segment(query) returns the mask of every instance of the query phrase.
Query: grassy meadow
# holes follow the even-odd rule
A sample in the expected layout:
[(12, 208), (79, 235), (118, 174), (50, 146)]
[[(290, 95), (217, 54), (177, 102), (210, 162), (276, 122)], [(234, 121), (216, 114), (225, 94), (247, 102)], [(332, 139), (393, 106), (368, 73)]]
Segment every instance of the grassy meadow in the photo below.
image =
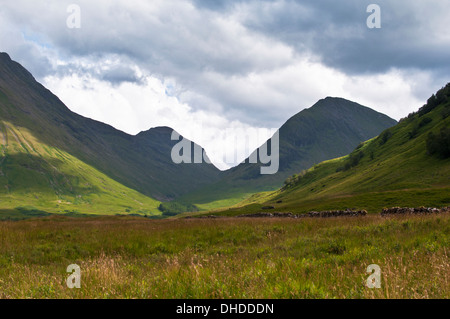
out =
[[(377, 215), (356, 218), (302, 219), (253, 219), (239, 218), (151, 220), (143, 218), (109, 217), (74, 218), (54, 216), (18, 221), (0, 221), (0, 298), (248, 298), (450, 298), (450, 263), (448, 258), (450, 243), (450, 214), (429, 216), (405, 216), (384, 218)], [(81, 289), (70, 289), (66, 287), (67, 266), (75, 263), (81, 267)], [(381, 266), (381, 289), (370, 289), (365, 286), (368, 275), (365, 270), (371, 263)]]

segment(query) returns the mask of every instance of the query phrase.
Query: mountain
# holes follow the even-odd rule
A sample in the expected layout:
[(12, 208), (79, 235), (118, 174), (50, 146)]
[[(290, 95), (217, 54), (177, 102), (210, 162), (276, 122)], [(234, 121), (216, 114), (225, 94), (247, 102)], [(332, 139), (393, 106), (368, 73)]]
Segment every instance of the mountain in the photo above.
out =
[[(4, 153), (2, 162), (29, 168), (36, 173), (51, 175), (53, 166), (62, 171), (61, 167), (67, 167), (77, 165), (85, 165), (111, 182), (117, 183), (126, 188), (158, 200), (170, 200), (198, 188), (218, 180), (221, 172), (211, 164), (174, 164), (171, 159), (171, 149), (178, 141), (171, 141), (172, 129), (165, 127), (151, 129), (135, 136), (129, 135), (103, 123), (81, 116), (71, 111), (52, 93), (36, 81), (30, 73), (19, 64), (11, 60), (7, 53), (0, 53), (0, 123), (3, 128), (3, 140), (2, 149)], [(2, 190), (6, 187), (11, 194), (21, 186), (11, 178), (12, 172), (2, 168), (8, 179), (3, 181)], [(41, 181), (42, 186), (55, 188), (50, 178), (46, 183)], [(40, 160), (48, 161), (42, 168), (37, 164)], [(54, 189), (55, 196), (60, 196), (60, 190)], [(77, 177), (77, 172), (72, 168), (72, 176)], [(35, 142), (39, 147), (32, 147), (31, 141)]]
[(284, 212), (303, 213), (314, 211), (350, 209), (364, 209), (372, 213), (378, 213), (385, 207), (421, 207), (441, 207), (450, 206), (450, 83), (429, 98), (420, 110), (401, 120), (397, 125), (384, 131), (380, 135), (361, 144), (348, 155), (318, 164), (305, 171), (287, 179), (284, 186), (279, 190), (256, 195), (240, 205), (242, 207), (221, 213), (231, 215), (260, 212), (263, 206), (273, 206), (276, 211)]
[[(181, 197), (182, 201), (192, 203), (203, 209), (210, 209), (228, 206), (239, 202), (256, 192), (274, 190), (282, 186), (283, 182), (290, 176), (325, 160), (343, 156), (349, 153), (360, 143), (378, 135), (384, 130), (396, 124), (396, 121), (383, 114), (361, 105), (341, 98), (328, 97), (319, 101), (311, 107), (300, 112), (288, 120), (279, 130), (279, 169), (277, 173), (272, 175), (262, 175), (260, 169), (262, 164), (251, 164), (249, 159), (252, 155), (239, 165), (225, 172), (221, 180), (197, 191)], [(271, 139), (263, 145), (270, 149)], [(260, 148), (254, 152), (260, 154)]]
[(27, 128), (17, 126), (2, 118), (0, 122), (0, 219), (44, 216), (50, 213), (91, 214), (101, 215), (106, 214), (134, 214), (154, 216), (162, 214), (158, 209), (160, 202), (124, 186), (93, 167), (81, 161), (66, 151), (42, 142)]

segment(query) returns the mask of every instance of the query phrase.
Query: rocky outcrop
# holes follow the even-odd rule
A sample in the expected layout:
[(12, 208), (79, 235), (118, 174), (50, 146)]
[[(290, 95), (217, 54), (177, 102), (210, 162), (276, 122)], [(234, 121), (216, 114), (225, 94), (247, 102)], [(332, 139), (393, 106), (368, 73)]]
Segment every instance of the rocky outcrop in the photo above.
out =
[(408, 215), (406, 214), (413, 215), (418, 215), (435, 214), (446, 213), (450, 212), (450, 207), (437, 208), (425, 207), (414, 208), (402, 207), (395, 207), (391, 208), (386, 208), (382, 210), (381, 215), (381, 216), (398, 215)]
[(334, 211), (325, 211), (317, 212), (313, 211), (305, 214), (300, 215), (294, 214), (290, 212), (285, 213), (281, 212), (274, 212), (270, 213), (266, 212), (261, 212), (253, 214), (241, 215), (237, 217), (256, 218), (305, 218), (309, 217), (314, 218), (318, 218), (341, 217), (354, 217), (363, 216), (367, 215), (367, 211), (364, 210), (360, 211), (344, 210), (346, 211), (340, 210)]
[(238, 217), (247, 218), (299, 218), (299, 215), (296, 215), (290, 212), (285, 213), (281, 212), (274, 212), (270, 213), (264, 212), (259, 212), (259, 213), (243, 215), (238, 216)]
[[(236, 217), (240, 218), (291, 218), (295, 219), (302, 218), (320, 218), (343, 217), (363, 217), (369, 213), (365, 210), (335, 210), (331, 211), (312, 211), (305, 214), (295, 214), (291, 212), (260, 212), (252, 214), (240, 215)], [(394, 207), (383, 209), (380, 216), (407, 215), (405, 214), (416, 215), (420, 215), (446, 213), (450, 213), (450, 207), (436, 208), (425, 207), (411, 208)], [(220, 218), (219, 216), (211, 215), (206, 216), (198, 216), (186, 217), (186, 219), (209, 219)]]
[(317, 217), (321, 218), (338, 217), (354, 217), (365, 216), (367, 215), (367, 211), (363, 210), (354, 211), (350, 210), (337, 210), (333, 211), (325, 211), (317, 212), (313, 211), (306, 214), (307, 217)]
[(209, 215), (205, 216), (188, 216), (183, 219), (215, 219), (220, 218), (220, 216), (212, 215)]

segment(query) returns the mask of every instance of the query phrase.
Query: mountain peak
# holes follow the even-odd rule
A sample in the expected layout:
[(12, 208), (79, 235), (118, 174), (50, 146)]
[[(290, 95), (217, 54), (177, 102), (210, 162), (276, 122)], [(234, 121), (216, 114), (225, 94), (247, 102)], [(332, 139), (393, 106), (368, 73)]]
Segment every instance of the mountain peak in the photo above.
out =
[(0, 52), (0, 60), (12, 61), (11, 60), (11, 59), (9, 55), (5, 52)]
[(150, 136), (157, 135), (170, 135), (175, 130), (167, 126), (157, 126), (159, 127), (154, 127), (149, 129), (145, 131), (142, 131), (136, 135), (139, 136), (147, 136), (152, 135)]
[(320, 100), (306, 111), (313, 112), (319, 112), (323, 114), (328, 117), (333, 117), (338, 119), (342, 119), (348, 117), (353, 117), (356, 112), (362, 116), (368, 117), (375, 116), (379, 118), (383, 118), (389, 122), (390, 121), (390, 126), (396, 125), (397, 121), (391, 118), (384, 114), (365, 106), (353, 101), (348, 100), (344, 98), (336, 97), (331, 97), (329, 96), (325, 98)]
[(0, 80), (3, 78), (7, 82), (11, 82), (13, 79), (21, 81), (20, 80), (28, 82), (29, 85), (36, 81), (32, 74), (21, 65), (17, 62), (12, 60), (8, 54), (4, 52), (0, 52)]
[(170, 132), (170, 134), (173, 130), (173, 129), (167, 126), (160, 126), (152, 128), (149, 130), (147, 131), (167, 132), (165, 133)]
[(321, 99), (315, 104), (312, 106), (318, 106), (334, 104), (338, 103), (339, 104), (355, 104), (359, 105), (358, 103), (339, 97), (334, 97), (328, 96), (325, 98)]

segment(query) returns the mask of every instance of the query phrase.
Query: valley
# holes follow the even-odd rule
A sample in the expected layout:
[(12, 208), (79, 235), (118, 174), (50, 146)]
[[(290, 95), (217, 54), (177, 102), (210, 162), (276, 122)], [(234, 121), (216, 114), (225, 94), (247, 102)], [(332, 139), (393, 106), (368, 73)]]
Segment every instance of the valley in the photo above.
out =
[[(280, 298), (284, 299), (379, 298), (449, 298), (450, 196), (450, 83), (434, 94), (423, 107), (398, 122), (380, 113), (345, 99), (328, 97), (295, 115), (280, 128), (280, 170), (274, 175), (260, 175), (260, 165), (247, 161), (227, 171), (220, 171), (211, 164), (176, 164), (171, 161), (171, 151), (177, 142), (171, 140), (173, 128), (159, 127), (131, 136), (105, 124), (74, 114), (54, 95), (37, 82), (31, 74), (4, 54), (0, 55), (0, 298), (75, 298), (225, 299)], [(67, 288), (67, 266), (78, 265), (82, 274), (81, 289)], [(367, 287), (367, 267), (375, 264), (382, 270), (381, 288), (373, 289)], [(192, 148), (204, 151), (194, 140)]]
[[(384, 131), (378, 136), (360, 144), (348, 155), (317, 164), (286, 179), (283, 187), (275, 191), (256, 194), (232, 208), (220, 209), (212, 214), (232, 216), (259, 212), (265, 206), (271, 206), (276, 210), (301, 214), (311, 211), (357, 209), (366, 210), (370, 213), (380, 213), (383, 208), (399, 206), (406, 207), (445, 207), (450, 205), (450, 159), (449, 154), (450, 118), (448, 114), (450, 107), (450, 84), (436, 92), (442, 102), (434, 102), (433, 97), (418, 111), (401, 120), (398, 124)], [(441, 139), (438, 144), (440, 151), (433, 152), (434, 141), (440, 133)]]

